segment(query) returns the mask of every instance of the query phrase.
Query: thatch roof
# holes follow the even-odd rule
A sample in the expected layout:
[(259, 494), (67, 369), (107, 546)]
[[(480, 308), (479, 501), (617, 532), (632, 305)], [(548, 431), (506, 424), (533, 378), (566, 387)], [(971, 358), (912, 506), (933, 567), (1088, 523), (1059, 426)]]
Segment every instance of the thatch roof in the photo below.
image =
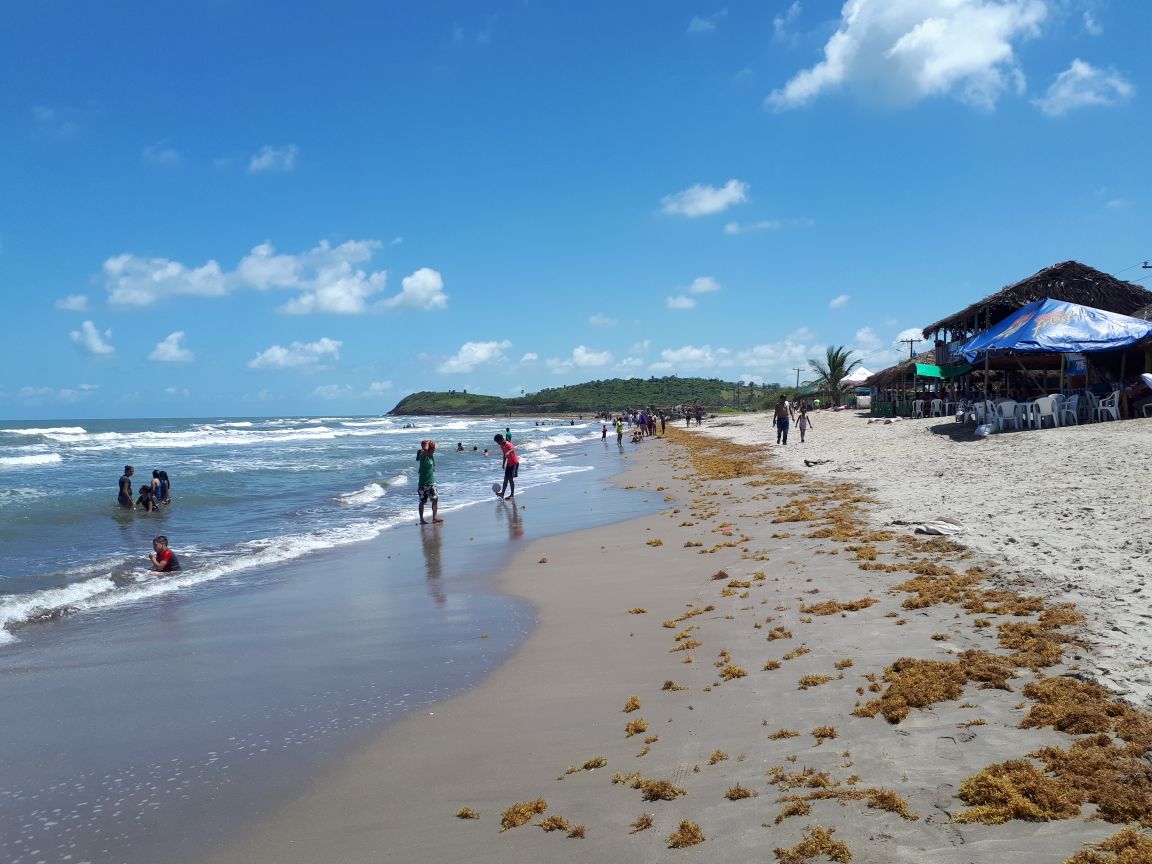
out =
[[(924, 328), (923, 335), (926, 339), (943, 330), (972, 335), (1001, 320), (1031, 302), (1046, 298), (1065, 301), (1130, 316), (1137, 309), (1152, 304), (1152, 293), (1141, 286), (1118, 279), (1075, 261), (1066, 261), (1046, 268)], [(979, 325), (973, 330), (974, 318)]]
[(862, 382), (861, 386), (892, 387), (907, 379), (912, 371), (912, 366), (917, 363), (926, 364), (935, 364), (935, 355), (934, 348), (920, 353), (895, 365), (881, 370)]

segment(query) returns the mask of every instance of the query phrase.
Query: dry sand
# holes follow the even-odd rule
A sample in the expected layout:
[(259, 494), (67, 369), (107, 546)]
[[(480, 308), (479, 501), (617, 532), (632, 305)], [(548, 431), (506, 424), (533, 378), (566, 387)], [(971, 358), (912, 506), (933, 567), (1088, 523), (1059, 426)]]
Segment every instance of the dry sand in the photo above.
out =
[[(1024, 590), (1077, 604), (1088, 616), (1094, 671), (1106, 685), (1135, 703), (1152, 707), (1152, 608), (1152, 524), (1152, 419), (1104, 423), (976, 437), (972, 427), (941, 418), (870, 423), (854, 411), (813, 413), (814, 426), (802, 446), (794, 428), (787, 447), (777, 447), (770, 419), (759, 415), (716, 421), (701, 431), (735, 441), (770, 447), (782, 467), (804, 471), (808, 476), (860, 482), (878, 501), (870, 513), (874, 525), (887, 525), (896, 520), (916, 522), (941, 516), (958, 519), (967, 529), (958, 540), (999, 563), (1004, 574), (1027, 580)], [(806, 467), (803, 461), (830, 460), (820, 466)]]
[[(952, 514), (969, 523), (972, 547), (996, 524), (990, 551), (1014, 535), (1021, 560), (1039, 575), (1041, 550), (1063, 535), (1040, 524), (1042, 483), (1023, 494), (1011, 482), (1041, 439), (1076, 441), (1072, 456), (1110, 436), (1148, 435), (1149, 424), (1010, 436), (964, 446), (908, 423), (873, 429), (853, 416), (817, 415), (809, 444), (782, 448), (776, 465), (798, 464), (802, 477), (753, 466), (753, 455), (693, 431), (643, 443), (623, 480), (664, 498), (668, 508), (659, 515), (535, 542), (505, 571), (503, 586), (537, 604), (540, 625), (516, 656), (479, 686), (393, 728), (216, 858), (215, 862), (329, 862), (776, 861), (772, 850), (790, 848), (825, 828), (865, 862), (1061, 862), (1086, 844), (1114, 834), (1121, 826), (1090, 819), (1094, 805), (1075, 806), (1059, 821), (1011, 821), (996, 825), (952, 821), (968, 806), (956, 796), (963, 781), (986, 767), (1050, 745), (1068, 747), (1075, 738), (1045, 725), (1020, 728), (1036, 705), (1021, 689), (1042, 674), (1082, 676), (1090, 656), (1071, 644), (1063, 660), (1041, 669), (1012, 667), (1006, 689), (982, 688), (973, 680), (937, 702), (932, 675), (909, 697), (927, 703), (892, 722), (853, 710), (893, 691), (884, 671), (902, 656), (945, 662), (944, 677), (971, 666), (954, 662), (968, 648), (1004, 655), (997, 625), (1039, 621), (1036, 610), (1005, 595), (976, 612), (951, 602), (906, 609), (909, 567), (963, 569), (981, 562), (966, 552), (919, 544), (905, 527), (886, 538), (867, 523)], [(548, 806), (532, 823), (555, 815), (584, 828), (584, 838), (527, 824), (501, 832), (501, 813), (516, 803), (539, 800)], [(956, 504), (975, 483), (967, 461), (1010, 448), (999, 474), (978, 477), (989, 503)], [(704, 427), (709, 436), (764, 437), (770, 421), (757, 415)], [(672, 800), (645, 801), (642, 790), (612, 777), (634, 773), (684, 790)], [(881, 504), (853, 502), (853, 489), (808, 481), (812, 474), (873, 484)], [(689, 849), (669, 849), (669, 839), (683, 819), (697, 824), (705, 840)], [(1067, 545), (1116, 547), (1098, 526)], [(785, 795), (813, 797), (807, 814), (787, 816)], [(876, 600), (831, 614), (815, 603)], [(1054, 447), (1044, 450), (1046, 462), (1066, 463)], [(628, 736), (626, 725), (639, 719), (647, 729)], [(801, 458), (835, 460), (805, 470)], [(476, 820), (454, 817), (464, 806), (480, 814)], [(1002, 513), (1016, 514), (1012, 531), (1004, 531)], [(1083, 586), (1093, 569), (1068, 574)], [(701, 456), (702, 445), (729, 451)], [(755, 797), (728, 799), (748, 789)]]

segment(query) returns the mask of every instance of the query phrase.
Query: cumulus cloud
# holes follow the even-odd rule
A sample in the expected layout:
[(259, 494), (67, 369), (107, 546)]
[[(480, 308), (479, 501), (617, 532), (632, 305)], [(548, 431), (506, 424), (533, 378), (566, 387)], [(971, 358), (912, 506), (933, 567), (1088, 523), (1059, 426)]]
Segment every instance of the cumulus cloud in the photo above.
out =
[(538, 360), (539, 358), (538, 354), (534, 352), (527, 352), (521, 357), (519, 362), (524, 363), (533, 362)]
[(773, 24), (774, 36), (778, 39), (784, 39), (790, 36), (790, 30), (792, 25), (798, 18), (802, 10), (799, 0), (795, 0), (784, 13), (777, 14), (773, 20)]
[(251, 368), (257, 369), (320, 368), (328, 362), (339, 359), (339, 350), (342, 345), (341, 341), (323, 337), (317, 341), (310, 343), (292, 342), (289, 347), (274, 345), (259, 354), (247, 364)]
[(602, 314), (597, 313), (589, 317), (588, 322), (590, 325), (600, 327), (612, 327), (618, 325), (618, 320)]
[(792, 77), (783, 87), (771, 93), (765, 104), (778, 111), (802, 106), (827, 93), (844, 88), (861, 97), (896, 105), (908, 105), (929, 97), (948, 96), (973, 106), (991, 109), (1005, 91), (1023, 89), (1024, 79), (1015, 55), (1015, 45), (1037, 35), (1048, 9), (1042, 0), (846, 0), (837, 29), (824, 46), (824, 59)]
[(381, 302), (385, 306), (391, 308), (413, 309), (426, 311), (447, 308), (448, 297), (443, 291), (443, 280), (440, 273), (430, 268), (421, 268), (402, 280), (402, 292)]
[(69, 335), (72, 340), (90, 353), (96, 355), (101, 355), (113, 353), (115, 348), (105, 340), (111, 339), (112, 331), (108, 329), (101, 333), (91, 320), (84, 320), (79, 331), (71, 331)]
[(352, 388), (347, 385), (330, 384), (319, 386), (313, 389), (311, 395), (316, 398), (327, 400), (333, 400), (346, 397), (351, 394)]
[(628, 349), (628, 353), (633, 354), (643, 354), (648, 352), (651, 347), (651, 340), (645, 339), (633, 343)]
[[(278, 309), (286, 314), (361, 314), (370, 310), (369, 300), (385, 290), (387, 279), (386, 271), (372, 271), (363, 267), (384, 245), (377, 240), (352, 240), (333, 247), (326, 240), (299, 254), (279, 254), (269, 242), (258, 244), (229, 272), (213, 259), (197, 267), (164, 258), (143, 258), (126, 253), (104, 261), (103, 276), (110, 304), (145, 307), (172, 296), (223, 296), (239, 290), (289, 290), (298, 294)], [(421, 270), (404, 280), (404, 291), (387, 304), (406, 308), (439, 308), (447, 302), (436, 271)]]
[(387, 395), (393, 388), (393, 383), (389, 380), (371, 382), (362, 395), (369, 398), (372, 398)]
[(89, 307), (89, 299), (87, 295), (79, 294), (74, 295), (69, 295), (56, 301), (54, 305), (58, 309), (70, 311), (86, 311)]
[(149, 356), (153, 360), (165, 362), (191, 362), (195, 355), (181, 344), (185, 336), (184, 331), (175, 331), (157, 344)]
[(1059, 73), (1042, 98), (1034, 100), (1034, 104), (1050, 116), (1060, 116), (1075, 109), (1096, 106), (1113, 106), (1129, 100), (1135, 94), (1135, 87), (1117, 72), (1101, 70), (1075, 58), (1068, 70)]
[(790, 227), (811, 227), (815, 224), (813, 219), (806, 218), (777, 219), (761, 220), (748, 223), (742, 223), (735, 221), (726, 223), (724, 227), (724, 233), (730, 235), (737, 235), (762, 231), (772, 231)]
[(660, 352), (660, 360), (650, 365), (650, 369), (662, 371), (699, 370), (714, 369), (731, 364), (731, 352), (724, 348), (714, 349), (709, 346), (697, 346), (687, 345), (676, 349), (665, 349)]
[(445, 374), (468, 373), (474, 370), (478, 365), (498, 361), (504, 358), (504, 351), (510, 348), (513, 344), (508, 340), (500, 341), (472, 342), (465, 342), (455, 355), (441, 363), (437, 368), (439, 372)]
[(681, 295), (675, 295), (666, 297), (666, 305), (668, 309), (679, 310), (685, 310), (694, 308), (698, 302), (692, 297)]
[(831, 310), (836, 310), (845, 306), (850, 301), (850, 295), (844, 294), (840, 294), (832, 299), (827, 306)]
[(695, 294), (710, 293), (720, 291), (721, 287), (715, 278), (711, 276), (703, 276), (695, 279), (688, 287), (689, 292)]
[(704, 184), (698, 184), (676, 193), (664, 197), (661, 202), (663, 213), (671, 215), (681, 215), (691, 218), (721, 212), (736, 204), (746, 201), (749, 193), (749, 185), (737, 179), (731, 179), (724, 186), (719, 188)]
[(248, 169), (249, 173), (287, 173), (295, 170), (298, 151), (297, 145), (292, 144), (281, 147), (265, 145), (255, 154), (250, 159)]
[(613, 355), (609, 350), (599, 351), (591, 349), (584, 345), (578, 345), (567, 358), (549, 358), (546, 362), (547, 366), (554, 372), (559, 374), (571, 371), (578, 368), (582, 369), (603, 367), (610, 365), (613, 361)]
[(17, 395), (20, 399), (37, 402), (52, 400), (63, 402), (76, 402), (90, 397), (98, 391), (100, 385), (82, 384), (74, 388), (60, 388), (24, 386), (18, 391)]

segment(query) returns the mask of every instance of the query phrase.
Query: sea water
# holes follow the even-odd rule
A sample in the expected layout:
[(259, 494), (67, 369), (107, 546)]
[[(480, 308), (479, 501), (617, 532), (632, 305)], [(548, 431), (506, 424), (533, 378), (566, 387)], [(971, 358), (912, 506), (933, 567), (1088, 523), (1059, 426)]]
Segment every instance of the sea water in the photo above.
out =
[[(282, 803), (386, 724), (420, 711), (433, 716), (437, 701), (480, 681), (513, 652), (535, 626), (531, 605), (496, 591), (492, 572), (526, 541), (652, 511), (660, 503), (608, 483), (634, 447), (601, 440), (601, 424), (588, 421), (389, 417), (8, 422), (0, 432), (0, 744), (0, 860), (17, 864), (39, 861), (196, 862)], [(115, 484), (126, 463), (134, 466), (136, 487), (163, 468), (172, 480), (172, 504), (153, 514), (118, 509)], [(416, 450), (425, 437), (435, 439), (442, 525), (417, 527)], [(495, 500), (490, 485), (503, 475), (493, 435), (508, 428), (522, 458), (515, 505)], [(184, 567), (172, 576), (149, 576), (146, 556), (157, 534), (167, 534)]]
[[(436, 440), (436, 482), (446, 509), (492, 498), (491, 482), (500, 479), (500, 452), (492, 437), (507, 427), (492, 419), (389, 417), (83, 421), (7, 424), (0, 431), (0, 644), (14, 639), (29, 622), (118, 607), (221, 579), (243, 580), (247, 574), (331, 547), (364, 541), (414, 517), (416, 496), (416, 453), (423, 438)], [(589, 468), (565, 458), (565, 450), (583, 439), (599, 439), (600, 426), (589, 422), (509, 420), (507, 424), (522, 460), (520, 486), (525, 490)], [(129, 463), (134, 466), (133, 489), (150, 482), (153, 470), (166, 470), (172, 484), (172, 504), (152, 513), (125, 510), (116, 505), (117, 479)], [(164, 534), (185, 566), (179, 575), (160, 580), (147, 576), (152, 537)]]

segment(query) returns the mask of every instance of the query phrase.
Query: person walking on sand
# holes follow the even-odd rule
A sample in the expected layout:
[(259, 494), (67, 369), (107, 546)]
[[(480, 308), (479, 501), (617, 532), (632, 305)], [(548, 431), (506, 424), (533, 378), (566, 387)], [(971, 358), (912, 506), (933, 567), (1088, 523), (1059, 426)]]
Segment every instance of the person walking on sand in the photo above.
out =
[(444, 521), (437, 516), (438, 504), (438, 497), (435, 482), (435, 442), (431, 440), (421, 440), (421, 448), (417, 454), (416, 458), (418, 465), (418, 494), (419, 498), (418, 511), (420, 524), (428, 524), (424, 518), (424, 511), (426, 503), (431, 502), (432, 518), (432, 523), (440, 523)]
[(800, 409), (797, 420), (797, 427), (799, 431), (801, 444), (805, 442), (805, 438), (806, 430), (812, 426), (808, 413), (807, 405), (803, 405)]
[[(519, 458), (513, 444), (499, 433), (494, 436), (494, 440), (502, 450), (502, 466), (504, 470), (504, 478), (502, 487), (498, 497), (508, 500), (514, 499), (515, 493), (515, 479), (518, 474)], [(509, 492), (506, 497), (505, 492)]]
[(777, 432), (776, 437), (776, 443), (779, 444), (787, 445), (788, 433), (791, 421), (794, 417), (790, 404), (786, 401), (785, 396), (781, 394), (775, 407), (774, 412), (774, 418)]

